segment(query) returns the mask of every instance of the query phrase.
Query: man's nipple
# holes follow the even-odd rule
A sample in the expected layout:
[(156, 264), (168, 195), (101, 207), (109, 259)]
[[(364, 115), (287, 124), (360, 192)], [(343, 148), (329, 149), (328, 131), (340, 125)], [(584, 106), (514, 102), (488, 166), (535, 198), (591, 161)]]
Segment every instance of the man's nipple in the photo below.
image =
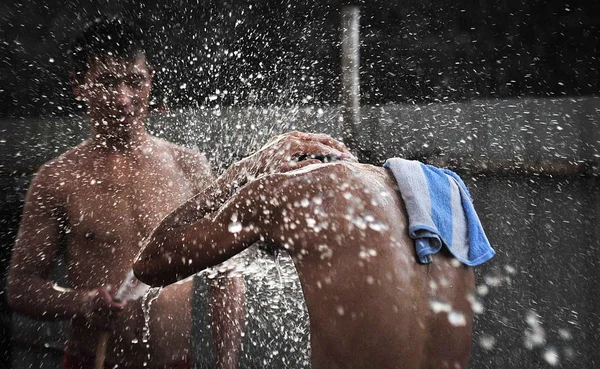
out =
[(95, 233), (92, 231), (87, 231), (85, 234), (85, 238), (90, 241), (93, 241), (95, 237)]

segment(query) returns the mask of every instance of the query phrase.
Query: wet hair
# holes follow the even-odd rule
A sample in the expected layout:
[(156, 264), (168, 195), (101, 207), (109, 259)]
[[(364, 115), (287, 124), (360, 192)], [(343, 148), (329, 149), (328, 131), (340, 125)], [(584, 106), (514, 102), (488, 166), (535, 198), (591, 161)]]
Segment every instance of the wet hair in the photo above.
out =
[(112, 18), (97, 18), (87, 24), (81, 33), (72, 44), (69, 52), (73, 62), (73, 70), (78, 76), (82, 76), (90, 68), (90, 61), (93, 56), (108, 55), (129, 58), (133, 58), (141, 53), (145, 54), (145, 49), (143, 36), (143, 32), (131, 22), (116, 17)]

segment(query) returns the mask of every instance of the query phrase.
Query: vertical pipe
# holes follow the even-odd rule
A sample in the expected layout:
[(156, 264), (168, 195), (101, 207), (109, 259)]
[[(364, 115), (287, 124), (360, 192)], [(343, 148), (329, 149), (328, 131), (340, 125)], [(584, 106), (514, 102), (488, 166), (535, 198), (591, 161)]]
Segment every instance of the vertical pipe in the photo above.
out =
[(341, 44), (342, 54), (342, 94), (341, 98), (343, 126), (343, 139), (348, 148), (356, 153), (359, 151), (359, 147), (357, 137), (357, 128), (360, 122), (359, 81), (359, 19), (360, 15), (358, 6), (349, 5), (342, 8), (342, 40)]

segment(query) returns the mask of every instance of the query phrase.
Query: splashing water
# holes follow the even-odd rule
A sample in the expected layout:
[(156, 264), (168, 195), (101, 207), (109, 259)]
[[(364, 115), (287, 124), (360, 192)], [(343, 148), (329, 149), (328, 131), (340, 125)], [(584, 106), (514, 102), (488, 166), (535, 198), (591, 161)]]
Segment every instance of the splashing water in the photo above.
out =
[(451, 325), (458, 327), (466, 326), (467, 325), (467, 321), (465, 316), (462, 312), (452, 311), (448, 313), (448, 321), (449, 321)]
[[(249, 348), (241, 353), (243, 362), (247, 362), (249, 367), (296, 367), (309, 368), (309, 336), (308, 317), (300, 285), (293, 262), (287, 253), (255, 245), (228, 261), (228, 271), (242, 276), (246, 282), (246, 334), (243, 342)], [(208, 273), (204, 271), (206, 277), (211, 278)]]
[(236, 221), (231, 223), (228, 226), (228, 231), (231, 233), (239, 233), (242, 229), (242, 224), (239, 222)]
[(162, 290), (162, 287), (157, 287), (153, 288), (150, 288), (145, 294), (142, 298), (142, 309), (144, 317), (144, 324), (142, 338), (142, 342), (147, 343), (150, 337), (150, 312), (151, 306), (156, 299), (158, 299), (159, 295)]
[(529, 326), (524, 335), (525, 341), (524, 343), (526, 348), (531, 349), (542, 346), (546, 343), (546, 334), (541, 324), (539, 316), (533, 311), (529, 311), (526, 317), (526, 321)]
[(151, 115), (149, 125), (149, 131), (154, 134), (176, 142), (180, 142), (201, 152), (209, 153), (208, 158), (212, 167), (220, 174), (234, 162), (255, 151), (262, 146), (275, 135), (294, 130), (299, 130), (311, 132), (323, 132), (339, 137), (341, 133), (339, 124), (336, 120), (337, 110), (333, 108), (316, 108), (312, 106), (292, 105), (282, 96), (278, 101), (266, 107), (247, 106), (249, 107), (220, 106), (217, 114), (207, 106), (202, 106), (198, 109), (181, 110), (176, 114)]
[(548, 348), (543, 354), (544, 359), (548, 364), (552, 366), (556, 366), (558, 364), (559, 360), (558, 354), (555, 348)]
[(493, 349), (496, 344), (496, 339), (492, 336), (488, 334), (485, 334), (480, 337), (479, 341), (479, 345), (485, 350), (489, 350)]

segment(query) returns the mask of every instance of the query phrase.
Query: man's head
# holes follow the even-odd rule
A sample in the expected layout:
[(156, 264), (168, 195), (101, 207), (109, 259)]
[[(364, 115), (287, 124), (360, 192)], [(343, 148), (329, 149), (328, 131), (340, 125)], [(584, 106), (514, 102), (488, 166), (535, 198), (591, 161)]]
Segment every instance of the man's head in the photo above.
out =
[(152, 71), (147, 64), (142, 33), (140, 29), (121, 19), (116, 18), (108, 19), (98, 19), (87, 25), (81, 34), (74, 42), (70, 52), (74, 63), (74, 68), (71, 75), (75, 96), (87, 104), (89, 114), (96, 132), (118, 136), (143, 128), (143, 124), (147, 114), (149, 96), (151, 88)]

